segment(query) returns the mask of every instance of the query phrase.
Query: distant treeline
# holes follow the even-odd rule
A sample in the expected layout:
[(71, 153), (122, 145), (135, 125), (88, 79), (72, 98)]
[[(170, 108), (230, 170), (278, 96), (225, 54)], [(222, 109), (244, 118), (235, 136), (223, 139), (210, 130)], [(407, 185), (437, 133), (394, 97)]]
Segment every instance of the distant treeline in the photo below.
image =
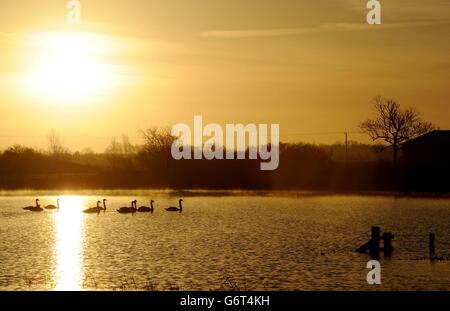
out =
[(449, 192), (450, 186), (446, 179), (450, 171), (449, 167), (437, 167), (431, 164), (413, 165), (400, 163), (396, 165), (391, 163), (391, 151), (380, 146), (369, 145), (350, 142), (347, 148), (344, 144), (324, 145), (314, 145), (301, 143), (280, 145), (280, 165), (276, 171), (260, 171), (260, 160), (173, 160), (170, 153), (172, 138), (166, 130), (149, 129), (144, 133), (145, 143), (138, 146), (130, 144), (126, 136), (120, 141), (114, 139), (109, 147), (102, 154), (87, 150), (80, 152), (69, 152), (53, 141), (50, 151), (40, 151), (22, 146), (14, 146), (0, 152), (0, 189), (109, 189), (156, 188), (189, 189), (263, 189), (286, 190), (290, 189), (328, 191), (410, 191)]

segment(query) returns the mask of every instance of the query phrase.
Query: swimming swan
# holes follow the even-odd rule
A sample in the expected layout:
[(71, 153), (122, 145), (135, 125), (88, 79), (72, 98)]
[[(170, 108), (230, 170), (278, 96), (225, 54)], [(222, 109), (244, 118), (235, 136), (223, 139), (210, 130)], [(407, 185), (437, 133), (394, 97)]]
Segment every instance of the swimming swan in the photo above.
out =
[(89, 214), (96, 213), (100, 213), (101, 209), (102, 210), (104, 209), (100, 206), (101, 202), (102, 201), (97, 201), (97, 205), (96, 207), (92, 207), (87, 209), (82, 212), (87, 213), (91, 213)]
[(102, 209), (105, 213), (106, 211), (106, 205), (107, 199), (103, 199), (103, 207)]
[(140, 212), (149, 212), (153, 213), (154, 212), (154, 208), (153, 206), (154, 200), (151, 200), (150, 205), (150, 207), (144, 206), (139, 207), (137, 211)]
[(181, 213), (183, 209), (182, 205), (183, 199), (180, 199), (179, 202), (179, 207), (172, 207), (174, 206), (166, 208), (166, 211), (173, 212), (179, 212)]
[(137, 211), (136, 206), (137, 200), (135, 200), (131, 202), (131, 207), (122, 207), (119, 209), (117, 209), (117, 212), (122, 213), (120, 214), (135, 213)]
[(57, 202), (57, 206), (53, 205), (49, 205), (45, 206), (45, 209), (53, 210), (57, 209), (55, 210), (59, 210), (60, 206), (60, 200), (58, 197)]
[(37, 205), (33, 206), (24, 207), (23, 210), (26, 210), (34, 212), (40, 212), (44, 210), (44, 209), (40, 207), (39, 200), (40, 199), (35, 199), (36, 204)]

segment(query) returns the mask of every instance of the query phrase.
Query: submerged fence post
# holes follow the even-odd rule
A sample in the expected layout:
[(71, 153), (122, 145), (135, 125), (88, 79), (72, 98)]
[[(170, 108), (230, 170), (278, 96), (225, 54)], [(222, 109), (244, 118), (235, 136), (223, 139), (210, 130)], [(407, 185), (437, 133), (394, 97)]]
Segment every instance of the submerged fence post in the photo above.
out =
[(385, 232), (383, 236), (384, 242), (384, 253), (386, 256), (390, 256), (392, 252), (393, 249), (392, 244), (392, 240), (394, 237), (394, 235), (392, 233), (388, 232), (386, 234)]
[(434, 257), (435, 255), (435, 235), (434, 233), (430, 233), (429, 238), (429, 251), (430, 257)]
[[(380, 236), (380, 227), (372, 226), (371, 231), (371, 239), (356, 250), (356, 252), (364, 253), (368, 253), (375, 258), (379, 257), (381, 251), (383, 251), (386, 256), (390, 256), (394, 248), (392, 246), (392, 241), (394, 238), (394, 234), (387, 232)], [(380, 242), (383, 238), (383, 247), (380, 247)]]
[(380, 228), (375, 226), (373, 226), (371, 231), (371, 235), (370, 248), (369, 250), (372, 255), (379, 255), (380, 249)]

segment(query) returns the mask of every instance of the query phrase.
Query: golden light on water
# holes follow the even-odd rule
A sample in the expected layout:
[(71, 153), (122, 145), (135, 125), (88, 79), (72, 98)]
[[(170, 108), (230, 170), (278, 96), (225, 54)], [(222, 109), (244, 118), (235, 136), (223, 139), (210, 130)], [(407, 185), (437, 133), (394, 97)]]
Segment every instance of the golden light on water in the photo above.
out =
[(56, 238), (55, 243), (56, 266), (55, 275), (56, 286), (54, 290), (68, 291), (81, 290), (81, 285), (83, 276), (82, 265), (83, 215), (82, 210), (84, 206), (82, 197), (77, 196), (60, 197), (60, 210), (55, 213)]

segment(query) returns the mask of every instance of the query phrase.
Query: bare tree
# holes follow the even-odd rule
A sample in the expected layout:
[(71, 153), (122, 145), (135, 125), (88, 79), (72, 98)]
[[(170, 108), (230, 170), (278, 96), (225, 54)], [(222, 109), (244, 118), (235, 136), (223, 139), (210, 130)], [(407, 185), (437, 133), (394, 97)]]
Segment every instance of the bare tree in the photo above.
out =
[(128, 156), (136, 154), (139, 148), (131, 143), (129, 138), (128, 135), (124, 134), (122, 136), (122, 150), (124, 154)]
[(150, 128), (141, 131), (145, 141), (145, 145), (144, 147), (146, 151), (151, 152), (161, 152), (170, 151), (171, 146), (175, 139), (176, 138), (171, 135), (171, 131), (169, 127), (159, 128), (154, 127)]
[(111, 155), (120, 155), (123, 153), (122, 146), (118, 140), (117, 141), (117, 137), (113, 137), (109, 146), (106, 148), (105, 153)]
[(377, 115), (375, 119), (369, 119), (359, 125), (360, 129), (369, 135), (373, 141), (383, 140), (393, 147), (393, 160), (395, 165), (397, 162), (399, 152), (406, 141), (427, 133), (436, 129), (435, 125), (429, 122), (423, 122), (420, 117), (419, 113), (413, 108), (401, 109), (399, 103), (392, 99), (383, 98), (377, 95), (372, 101)]
[(143, 136), (145, 142), (142, 149), (140, 153), (140, 159), (143, 165), (149, 168), (152, 168), (156, 170), (160, 170), (162, 168), (157, 166), (163, 165), (163, 167), (167, 168), (171, 156), (170, 153), (172, 144), (176, 138), (171, 135), (171, 129), (168, 127), (159, 128), (153, 127), (141, 131), (141, 135)]
[(55, 130), (51, 130), (48, 136), (49, 150), (50, 155), (56, 156), (60, 156), (66, 154), (67, 150), (63, 145), (62, 141), (59, 135)]

